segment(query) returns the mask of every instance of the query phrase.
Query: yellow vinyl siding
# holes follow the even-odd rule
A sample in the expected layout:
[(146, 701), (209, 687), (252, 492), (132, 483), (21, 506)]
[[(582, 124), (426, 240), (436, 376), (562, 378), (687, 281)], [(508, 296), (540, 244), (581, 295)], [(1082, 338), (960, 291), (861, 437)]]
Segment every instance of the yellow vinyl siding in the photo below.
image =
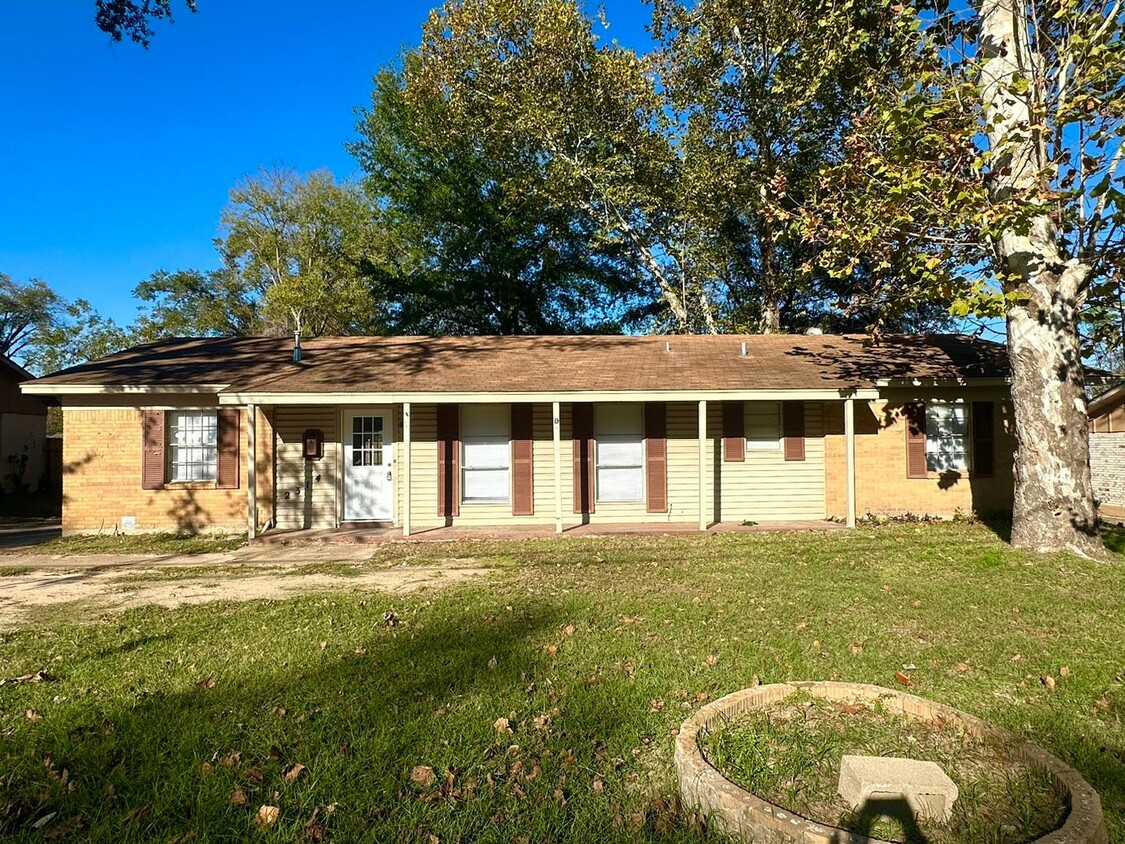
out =
[[(771, 521), (797, 519), (823, 519), (826, 514), (823, 402), (805, 402), (805, 459), (801, 461), (785, 461), (783, 447), (767, 450), (750, 447), (746, 449), (744, 462), (725, 462), (721, 464), (722, 476), (718, 516), (725, 521)], [(744, 406), (746, 434), (763, 440), (768, 431), (776, 430), (779, 438), (781, 434), (780, 405), (775, 402), (746, 402)]]
[[(337, 525), (337, 469), (339, 461), (338, 411), (333, 406), (278, 406), (275, 410), (275, 434), (277, 470), (277, 497), (276, 504), (277, 524), (280, 529), (331, 528)], [(302, 436), (306, 429), (321, 429), (324, 435), (324, 457), (318, 461), (305, 461), (302, 456)]]

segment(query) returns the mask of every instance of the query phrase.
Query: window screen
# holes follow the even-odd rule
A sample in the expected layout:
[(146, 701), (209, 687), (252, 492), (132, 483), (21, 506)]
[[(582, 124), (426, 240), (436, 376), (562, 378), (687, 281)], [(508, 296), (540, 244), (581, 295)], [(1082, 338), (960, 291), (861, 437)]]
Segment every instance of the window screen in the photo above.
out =
[(510, 493), (510, 413), (507, 405), (463, 405), (462, 413), (462, 500), (466, 502), (508, 502)]
[(927, 470), (932, 472), (955, 471), (966, 471), (968, 467), (967, 453), (968, 437), (967, 408), (961, 403), (930, 401), (926, 403), (926, 446)]
[(170, 477), (172, 482), (214, 481), (216, 477), (217, 461), (217, 413), (213, 410), (176, 410), (168, 413), (168, 447), (170, 466)]
[(748, 451), (780, 451), (781, 436), (780, 402), (747, 402), (746, 407), (746, 447)]
[(638, 502), (644, 500), (644, 465), (643, 406), (639, 404), (600, 404), (595, 407), (596, 483), (597, 500), (607, 502)]

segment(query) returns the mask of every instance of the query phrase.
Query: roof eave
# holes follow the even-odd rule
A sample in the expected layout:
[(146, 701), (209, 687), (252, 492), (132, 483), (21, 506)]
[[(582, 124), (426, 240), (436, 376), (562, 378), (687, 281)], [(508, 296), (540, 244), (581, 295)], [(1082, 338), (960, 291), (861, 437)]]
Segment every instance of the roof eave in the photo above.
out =
[(157, 395), (180, 394), (217, 394), (231, 385), (227, 384), (112, 385), (100, 385), (74, 384), (34, 381), (19, 385), (22, 393), (30, 395), (53, 396), (94, 395), (143, 395), (150, 394)]

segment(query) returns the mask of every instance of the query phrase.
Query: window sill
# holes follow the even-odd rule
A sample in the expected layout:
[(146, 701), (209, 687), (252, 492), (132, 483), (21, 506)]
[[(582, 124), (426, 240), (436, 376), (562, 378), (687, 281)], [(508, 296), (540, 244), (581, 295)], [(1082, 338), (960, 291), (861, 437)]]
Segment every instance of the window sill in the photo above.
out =
[(163, 485), (163, 489), (168, 490), (194, 490), (217, 489), (217, 482), (213, 481), (183, 481), (181, 482), (167, 482)]
[(477, 499), (467, 500), (463, 499), (460, 504), (463, 506), (474, 506), (483, 505), (487, 506), (492, 505), (510, 505), (510, 499)]

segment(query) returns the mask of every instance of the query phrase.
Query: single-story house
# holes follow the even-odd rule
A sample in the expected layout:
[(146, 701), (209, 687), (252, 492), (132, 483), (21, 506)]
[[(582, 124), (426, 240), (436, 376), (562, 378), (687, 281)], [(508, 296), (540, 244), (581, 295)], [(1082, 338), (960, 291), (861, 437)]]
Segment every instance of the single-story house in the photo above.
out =
[(33, 376), (12, 360), (0, 354), (0, 491), (7, 494), (37, 492), (43, 484), (47, 470), (46, 449), (48, 402), (40, 397), (22, 394), (21, 385), (33, 380)]
[(1088, 404), (1090, 440), (1090, 465), (1095, 496), (1099, 504), (1099, 514), (1104, 518), (1119, 521), (1125, 520), (1125, 384), (1118, 384), (1093, 398)]
[(543, 526), (560, 532), (574, 525), (681, 525), (833, 519), (853, 524), (865, 514), (931, 514), (1012, 509), (1014, 440), (1004, 347), (964, 335), (889, 336), (873, 347), (860, 335), (715, 336), (329, 337), (307, 340), (298, 352), (290, 339), (273, 337), (175, 339), (150, 343), (31, 382), (23, 390), (61, 403), (64, 420), (64, 530), (69, 533), (105, 530), (290, 530), (364, 524), (395, 525), (404, 535), (445, 526)]

